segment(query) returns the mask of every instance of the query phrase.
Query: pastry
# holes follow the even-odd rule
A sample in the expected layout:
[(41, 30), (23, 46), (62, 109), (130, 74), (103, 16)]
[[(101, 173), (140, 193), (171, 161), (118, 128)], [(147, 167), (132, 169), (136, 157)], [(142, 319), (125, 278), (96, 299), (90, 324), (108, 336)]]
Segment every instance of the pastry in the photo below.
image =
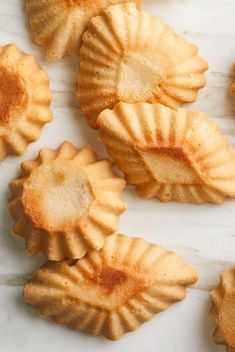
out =
[(51, 96), (48, 77), (44, 70), (37, 64), (33, 56), (25, 54), (13, 44), (4, 46), (0, 46), (0, 161), (4, 160), (9, 155), (15, 155), (19, 156), (23, 154), (29, 144), (35, 141), (39, 138), (42, 128), (46, 123), (52, 121), (52, 115), (50, 110)]
[(142, 324), (153, 318), (154, 315), (167, 309), (170, 305), (184, 299), (186, 286), (194, 284), (198, 278), (197, 272), (176, 254), (160, 247), (146, 242), (142, 239), (119, 235), (113, 235), (106, 240), (103, 248), (98, 252), (94, 252), (74, 263), (64, 261), (55, 263), (49, 262), (35, 273), (31, 282), (25, 287), (24, 296), (27, 303), (33, 306), (41, 317), (51, 319), (57, 323), (66, 325), (75, 330), (83, 331), (94, 336), (103, 335), (109, 339), (116, 340), (120, 338), (127, 332), (136, 330)]
[(168, 201), (191, 202), (200, 204), (206, 202), (223, 203), (226, 198), (235, 198), (235, 153), (221, 133), (220, 128), (204, 114), (199, 112), (181, 109), (176, 111), (159, 104), (138, 103), (136, 104), (118, 103), (113, 110), (107, 109), (99, 115), (98, 120), (100, 127), (100, 140), (104, 143), (109, 154), (115, 161), (117, 165), (125, 174), (128, 183), (135, 185), (140, 196), (147, 198), (156, 197), (162, 201)]
[(206, 84), (204, 73), (208, 67), (207, 61), (198, 56), (198, 48), (191, 44), (187, 43), (185, 39), (177, 34), (159, 19), (145, 12), (138, 11), (134, 3), (127, 3), (110, 6), (99, 16), (92, 19), (83, 37), (83, 42), (80, 52), (80, 67), (77, 96), (83, 113), (90, 127), (98, 128), (96, 118), (105, 108), (112, 108), (120, 101), (131, 103), (144, 102), (155, 103), (159, 102), (174, 109), (178, 108), (184, 103), (195, 102), (198, 90)]
[(214, 339), (217, 344), (223, 344), (227, 346), (227, 351), (231, 352), (235, 352), (235, 268), (232, 268), (225, 271), (221, 274), (221, 280), (219, 285), (210, 294), (212, 302), (212, 306), (209, 313), (210, 317), (215, 323), (218, 326), (214, 334)]
[(114, 174), (111, 162), (107, 160), (99, 160), (91, 147), (78, 149), (69, 142), (64, 142), (57, 150), (47, 149), (42, 149), (37, 159), (22, 163), (22, 172), (19, 178), (11, 182), (10, 186), (12, 194), (9, 204), (9, 210), (15, 222), (13, 233), (25, 238), (27, 252), (30, 256), (42, 251), (49, 260), (76, 259), (81, 258), (88, 251), (98, 250), (103, 246), (105, 238), (116, 231), (120, 214), (126, 209), (120, 195), (125, 186), (125, 181)]
[[(78, 56), (83, 34), (87, 27), (88, 23), (92, 17), (97, 15), (105, 8), (112, 4), (120, 3), (133, 0), (26, 0), (26, 6), (29, 14), (30, 24), (32, 29), (35, 42), (45, 47), (48, 60), (58, 60), (65, 56)], [(134, 0), (138, 6), (141, 0)]]

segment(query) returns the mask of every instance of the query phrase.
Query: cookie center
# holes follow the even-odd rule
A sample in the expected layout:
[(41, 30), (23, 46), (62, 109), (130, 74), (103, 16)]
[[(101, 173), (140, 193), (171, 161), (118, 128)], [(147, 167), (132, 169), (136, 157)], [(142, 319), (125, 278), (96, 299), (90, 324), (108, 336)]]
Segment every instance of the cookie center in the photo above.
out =
[(17, 118), (22, 112), (26, 104), (27, 96), (24, 82), (16, 73), (6, 70), (5, 68), (0, 66), (0, 125), (8, 125), (11, 120)]
[[(95, 271), (91, 273), (84, 274), (84, 280), (83, 284), (79, 286), (79, 290), (72, 289), (71, 296), (87, 303), (106, 310), (112, 310), (124, 303), (130, 299), (138, 296), (143, 291), (146, 284), (142, 274), (131, 271), (124, 267), (117, 267), (109, 265), (102, 265), (97, 267)], [(76, 291), (77, 298), (73, 296)]]
[(174, 148), (154, 148), (153, 152), (143, 152), (142, 154), (144, 162), (152, 174), (153, 178), (159, 183), (180, 184), (186, 184), (190, 185), (200, 183), (200, 179), (191, 165), (189, 160), (181, 150)]
[(72, 229), (78, 222), (88, 209), (93, 200), (93, 196), (91, 188), (87, 181), (86, 177), (71, 161), (59, 160), (43, 163), (39, 168), (34, 171), (24, 185), (23, 202), (26, 213), (30, 216), (36, 227), (50, 231), (60, 231)]
[(128, 278), (125, 272), (109, 267), (105, 268), (103, 268), (98, 274), (91, 278), (91, 281), (97, 284), (110, 291), (113, 290), (116, 286), (120, 286), (126, 282)]
[(157, 93), (158, 87), (162, 79), (161, 69), (154, 60), (145, 56), (141, 54), (135, 53), (127, 53), (123, 58), (120, 65), (120, 69), (118, 77), (118, 95), (121, 101), (131, 102), (150, 101), (155, 95)]

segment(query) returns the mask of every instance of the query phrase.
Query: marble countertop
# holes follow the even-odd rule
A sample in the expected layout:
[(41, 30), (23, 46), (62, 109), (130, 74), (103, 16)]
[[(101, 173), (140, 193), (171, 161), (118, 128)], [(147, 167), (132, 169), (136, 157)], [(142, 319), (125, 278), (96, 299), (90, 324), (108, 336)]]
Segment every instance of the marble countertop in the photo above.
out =
[[(219, 272), (235, 263), (235, 202), (228, 202), (222, 206), (206, 205), (202, 206), (175, 204), (162, 204), (155, 200), (147, 201), (141, 200), (130, 186), (125, 192), (125, 198), (129, 210), (121, 217), (120, 232), (144, 237), (148, 241), (160, 244), (176, 251), (197, 268), (200, 274), (200, 279), (196, 286), (188, 290), (188, 295), (185, 301), (174, 305), (165, 312), (156, 316), (151, 322), (143, 325), (137, 332), (127, 335), (118, 342), (109, 342), (102, 338), (92, 338), (38, 318), (32, 309), (24, 303), (22, 295), (23, 287), (33, 272), (44, 260), (41, 255), (29, 259), (25, 254), (23, 240), (15, 238), (11, 235), (11, 221), (5, 209), (9, 195), (8, 182), (18, 174), (20, 161), (35, 157), (41, 147), (57, 147), (65, 138), (78, 146), (89, 144), (95, 147), (101, 157), (106, 153), (97, 140), (95, 133), (87, 127), (80, 114), (74, 93), (78, 68), (78, 59), (68, 58), (55, 63), (48, 63), (45, 59), (43, 49), (33, 43), (28, 25), (23, 0), (0, 0), (0, 45), (14, 42), (24, 51), (32, 54), (47, 71), (50, 77), (53, 94), (53, 104), (54, 122), (46, 126), (39, 141), (31, 145), (23, 158), (9, 158), (0, 165), (0, 326), (0, 352), (33, 352), (49, 351), (64, 352), (69, 350), (89, 352), (93, 351), (100, 352), (157, 352), (200, 352), (225, 351), (225, 347), (214, 345), (212, 338), (212, 332), (214, 328), (207, 319), (208, 308), (210, 304), (208, 293), (218, 281)], [(208, 82), (207, 87), (201, 91), (198, 101), (192, 108), (206, 112), (212, 119), (218, 123), (234, 148), (235, 146), (235, 99), (228, 92), (228, 88), (235, 77), (231, 69), (235, 56), (235, 0), (143, 0), (143, 7), (163, 19), (188, 39), (200, 47), (200, 54), (209, 60), (210, 68), (207, 76)]]

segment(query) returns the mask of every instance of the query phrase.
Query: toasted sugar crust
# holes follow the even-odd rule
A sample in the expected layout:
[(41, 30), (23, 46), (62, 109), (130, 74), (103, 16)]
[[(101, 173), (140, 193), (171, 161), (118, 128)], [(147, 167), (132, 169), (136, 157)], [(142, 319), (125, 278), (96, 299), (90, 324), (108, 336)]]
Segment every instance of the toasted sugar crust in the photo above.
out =
[(4, 125), (8, 125), (10, 121), (10, 117), (11, 118), (15, 116), (18, 117), (19, 113), (24, 109), (27, 102), (27, 94), (25, 85), (21, 77), (16, 73), (6, 69), (4, 66), (0, 67), (0, 124)]
[(114, 290), (117, 286), (118, 286), (125, 283), (128, 278), (126, 273), (123, 271), (112, 268), (108, 266), (106, 268), (102, 268), (98, 273), (90, 278), (91, 282), (95, 282), (94, 283), (99, 285), (110, 291)]
[(166, 309), (172, 304), (185, 298), (185, 287), (197, 282), (198, 276), (195, 270), (174, 253), (166, 250), (159, 246), (150, 244), (139, 238), (133, 238), (122, 235), (113, 235), (107, 239), (103, 248), (98, 252), (91, 253), (79, 261), (70, 264), (66, 262), (53, 263), (49, 262), (36, 272), (31, 282), (25, 287), (24, 294), (26, 302), (33, 306), (40, 316), (51, 319), (57, 323), (67, 325), (74, 330), (83, 331), (94, 336), (101, 335), (113, 340), (121, 338), (126, 332), (136, 330), (140, 325), (149, 320), (156, 314)]
[(145, 198), (156, 197), (162, 201), (176, 200), (182, 202), (191, 202), (199, 204), (209, 202), (220, 204), (227, 198), (235, 198), (235, 153), (221, 133), (217, 125), (204, 114), (197, 112), (181, 109), (174, 111), (162, 105), (142, 103), (134, 104), (118, 103), (113, 110), (106, 110), (97, 118), (100, 126), (100, 139), (105, 145), (108, 152), (115, 161), (118, 167), (125, 173), (127, 182), (135, 185), (139, 194)]
[(41, 251), (49, 260), (61, 260), (65, 258), (76, 259), (81, 258), (88, 251), (100, 249), (103, 245), (105, 238), (116, 231), (120, 215), (125, 211), (126, 207), (121, 198), (121, 194), (125, 186), (125, 181), (114, 174), (111, 162), (107, 160), (99, 160), (91, 147), (78, 149), (69, 142), (64, 142), (57, 150), (43, 149), (36, 160), (26, 162), (22, 164), (22, 174), (20, 178), (12, 181), (10, 185), (13, 195), (9, 202), (9, 210), (15, 222), (14, 233), (25, 238), (27, 253), (33, 255)]

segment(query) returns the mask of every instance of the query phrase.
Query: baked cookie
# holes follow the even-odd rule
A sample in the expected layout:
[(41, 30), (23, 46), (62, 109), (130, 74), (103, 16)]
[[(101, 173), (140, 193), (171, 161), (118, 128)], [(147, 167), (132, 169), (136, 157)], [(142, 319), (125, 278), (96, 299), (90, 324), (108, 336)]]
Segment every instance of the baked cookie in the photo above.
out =
[(52, 120), (52, 115), (50, 110), (51, 96), (48, 77), (44, 70), (37, 64), (33, 56), (24, 53), (13, 44), (4, 46), (0, 46), (0, 161), (4, 160), (9, 155), (15, 155), (19, 156), (23, 154), (29, 144), (37, 140), (40, 136), (41, 130), (44, 125)]
[(177, 255), (156, 245), (150, 244), (142, 239), (119, 235), (113, 235), (106, 240), (103, 248), (98, 252), (93, 252), (75, 263), (71, 263), (64, 261), (56, 263), (49, 262), (35, 273), (31, 282), (25, 287), (24, 294), (26, 302), (33, 306), (41, 317), (49, 318), (57, 323), (66, 325), (75, 330), (83, 331), (94, 336), (103, 335), (109, 339), (116, 340), (120, 338), (127, 332), (136, 330), (140, 325), (149, 320), (156, 314), (167, 309), (170, 305), (185, 298), (185, 290), (186, 286), (194, 284), (198, 278), (197, 272)]
[(105, 238), (116, 231), (120, 214), (125, 211), (125, 205), (120, 196), (125, 186), (125, 181), (114, 174), (111, 162), (107, 160), (99, 160), (91, 147), (78, 149), (68, 142), (64, 142), (57, 150), (47, 149), (42, 149), (37, 159), (22, 163), (21, 177), (11, 182), (10, 187), (13, 194), (9, 204), (9, 210), (15, 222), (13, 233), (25, 238), (27, 253), (31, 255), (41, 252), (50, 260), (61, 260), (65, 258), (76, 259), (81, 258), (88, 251), (98, 250), (103, 246)]
[(83, 113), (90, 127), (98, 128), (96, 119), (100, 112), (107, 108), (112, 108), (120, 101), (131, 103), (142, 102), (161, 103), (174, 109), (178, 108), (184, 103), (195, 102), (198, 90), (206, 84), (204, 73), (208, 67), (207, 62), (198, 56), (198, 48), (186, 42), (184, 38), (178, 35), (159, 19), (145, 12), (140, 12), (132, 2), (126, 4), (110, 6), (99, 16), (92, 19), (83, 37), (83, 42), (80, 52), (80, 71), (78, 81), (78, 90), (77, 95)]
[(134, 1), (138, 6), (141, 0), (26, 0), (26, 7), (29, 13), (30, 23), (33, 33), (35, 42), (45, 47), (48, 60), (58, 60), (65, 56), (78, 56), (83, 34), (87, 27), (88, 23), (92, 17), (97, 15), (105, 8), (112, 4), (120, 3), (128, 1)]
[(156, 197), (162, 201), (170, 201), (189, 202), (201, 204), (206, 202), (223, 203), (226, 198), (235, 198), (235, 153), (222, 135), (219, 127), (204, 114), (199, 112), (181, 109), (176, 111), (159, 104), (138, 103), (136, 104), (118, 103), (113, 110), (106, 110), (99, 115), (98, 120), (100, 128), (100, 140), (104, 143), (109, 154), (115, 161), (118, 167), (125, 173), (128, 183), (135, 185), (140, 196), (147, 198)]
[(217, 344), (222, 344), (227, 345), (227, 351), (231, 352), (235, 352), (235, 268), (231, 268), (223, 272), (220, 277), (221, 281), (217, 288), (212, 291), (210, 295), (213, 304), (210, 310), (209, 315), (210, 317), (218, 326), (214, 334), (214, 339)]

